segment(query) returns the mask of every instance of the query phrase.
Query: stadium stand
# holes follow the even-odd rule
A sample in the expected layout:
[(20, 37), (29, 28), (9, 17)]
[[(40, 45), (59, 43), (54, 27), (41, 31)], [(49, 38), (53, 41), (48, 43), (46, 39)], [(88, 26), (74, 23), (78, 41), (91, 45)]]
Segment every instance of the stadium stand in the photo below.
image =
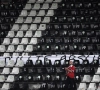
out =
[(100, 51), (100, 38), (99, 40), (100, 32), (100, 4), (99, 0), (8, 0), (10, 1), (4, 0), (0, 0), (0, 57), (0, 89), (3, 90), (59, 90), (64, 90), (68, 88), (65, 84), (66, 77), (64, 69), (65, 66), (68, 66), (68, 62), (71, 58), (64, 59), (64, 62), (60, 61), (60, 59), (56, 59), (55, 60), (53, 56), (49, 56), (52, 58), (50, 59), (46, 59), (42, 56), (44, 58), (40, 59), (41, 58), (34, 58), (34, 54), (37, 57), (37, 55), (56, 55), (54, 56), (58, 55), (63, 54), (70, 55), (72, 54), (77, 55), (73, 58), (71, 59), (74, 60), (75, 67), (76, 65), (75, 79), (77, 83), (77, 90), (100, 90), (100, 66), (99, 68), (100, 61), (99, 63), (100, 57), (98, 56), (95, 60), (95, 56), (91, 57), (90, 56), (87, 60), (86, 56), (84, 57), (85, 59), (78, 57), (76, 60), (75, 57), (78, 55), (95, 55), (99, 55)]

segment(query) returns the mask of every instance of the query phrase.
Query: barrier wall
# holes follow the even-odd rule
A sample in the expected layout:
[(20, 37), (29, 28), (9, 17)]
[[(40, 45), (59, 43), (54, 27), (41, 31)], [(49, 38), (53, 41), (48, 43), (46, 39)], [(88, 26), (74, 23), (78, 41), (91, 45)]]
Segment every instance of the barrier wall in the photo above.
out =
[(85, 56), (79, 55), (53, 55), (47, 56), (45, 55), (41, 56), (43, 55), (39, 56), (26, 56), (12, 57), (8, 58), (10, 57), (0, 57), (0, 60), (5, 60), (5, 58), (7, 63), (9, 59), (12, 60), (14, 60), (16, 63), (16, 60), (19, 60), (17, 59), (22, 60), (23, 60), (25, 64), (27, 60), (30, 59), (32, 60), (34, 64), (35, 64), (35, 63), (38, 58), (43, 61), (44, 64), (44, 61), (46, 58), (51, 60), (53, 65), (54, 63), (54, 61), (57, 60), (61, 60), (62, 65), (65, 59), (66, 60), (79, 60), (81, 64), (82, 62), (82, 61), (87, 59), (87, 61), (88, 59), (90, 63), (94, 60), (92, 59), (98, 60), (99, 58), (99, 64), (100, 62), (100, 56), (98, 55), (83, 55)]

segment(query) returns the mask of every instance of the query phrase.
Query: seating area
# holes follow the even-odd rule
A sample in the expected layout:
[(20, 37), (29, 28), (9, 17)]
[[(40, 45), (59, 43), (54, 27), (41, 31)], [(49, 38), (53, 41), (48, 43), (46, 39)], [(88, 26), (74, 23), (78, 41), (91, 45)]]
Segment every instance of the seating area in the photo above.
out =
[[(61, 58), (53, 60), (53, 56), (49, 56), (51, 57), (51, 59), (47, 58), (44, 58), (44, 60), (39, 57), (33, 58), (27, 57), (25, 62), (24, 60), (24, 57), (20, 57), (13, 59), (15, 58), (5, 58), (5, 61), (4, 58), (1, 58), (0, 61), (0, 86), (1, 90), (3, 89), (10, 90), (53, 90), (64, 90), (69, 87), (66, 87), (65, 83), (66, 77), (67, 79), (65, 72), (64, 67), (67, 67), (69, 64), (69, 60), (65, 58), (62, 56)], [(89, 60), (81, 60), (83, 61), (78, 60), (74, 60), (74, 64), (76, 68), (75, 77), (75, 78), (77, 85), (77, 90), (90, 90), (91, 87), (92, 89), (93, 90), (99, 90), (100, 88), (100, 74), (99, 59), (94, 59), (90, 62)]]
[(58, 54), (67, 54), (88, 55), (98, 55), (100, 51), (100, 41), (99, 37), (100, 33), (99, 27), (100, 27), (99, 21), (100, 23), (100, 5), (98, 0), (76, 0), (78, 1), (72, 0), (23, 0), (18, 0), (18, 2), (13, 4), (0, 4), (0, 41), (1, 45), (0, 46), (0, 50), (1, 56), (21, 56), (36, 55), (41, 54), (39, 55)]

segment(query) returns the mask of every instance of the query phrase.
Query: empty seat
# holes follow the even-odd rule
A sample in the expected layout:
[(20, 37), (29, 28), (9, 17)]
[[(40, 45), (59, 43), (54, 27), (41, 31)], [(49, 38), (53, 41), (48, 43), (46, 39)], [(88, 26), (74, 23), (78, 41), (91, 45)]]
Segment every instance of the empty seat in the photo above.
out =
[(31, 24), (29, 30), (37, 30), (37, 24)]
[(63, 0), (55, 0), (53, 2), (59, 3)]
[(14, 60), (9, 60), (7, 63), (6, 67), (13, 67), (15, 63)]
[(22, 24), (21, 29), (19, 29), (24, 31), (25, 29), (25, 31), (28, 30), (28, 25), (26, 24)]
[(27, 16), (27, 10), (22, 10), (20, 16)]
[(0, 52), (5, 52), (6, 50), (6, 49), (5, 45), (0, 45)]
[(14, 75), (9, 75), (6, 81), (4, 82), (14, 82)]
[(40, 23), (41, 21), (41, 17), (36, 17), (33, 22), (34, 23)]
[(96, 83), (90, 83), (88, 89), (86, 90), (96, 90)]
[(23, 35), (23, 31), (18, 31), (15, 37), (23, 37), (24, 33)]
[(5, 37), (15, 37), (15, 35), (14, 31), (9, 31), (7, 36)]
[(24, 44), (24, 45), (28, 44), (28, 38), (22, 38), (21, 43), (19, 44)]
[(30, 44), (34, 44), (32, 45), (37, 44), (37, 38), (31, 38), (29, 45)]
[(100, 74), (100, 67), (98, 67), (96, 74)]
[(27, 17), (24, 23), (32, 23), (32, 17)]
[(4, 83), (2, 86), (1, 90), (9, 90), (10, 88), (10, 83)]
[(54, 10), (48, 10), (47, 14), (45, 15), (48, 16), (53, 16), (54, 14)]
[(33, 8), (32, 9), (36, 10), (40, 9), (40, 4), (34, 4)]
[(15, 24), (13, 25), (11, 30), (16, 31), (20, 30), (19, 29), (19, 25), (17, 24)]
[(32, 52), (33, 50), (33, 45), (27, 45), (25, 51), (26, 52)]
[(1, 44), (8, 45), (10, 44), (10, 38), (4, 38), (3, 43)]
[(34, 36), (32, 37), (41, 37), (42, 36), (42, 32), (40, 31), (36, 31)]
[(50, 21), (50, 17), (44, 17), (43, 21), (41, 22), (44, 23), (49, 23)]
[(24, 50), (24, 46), (22, 45), (18, 45), (16, 51), (14, 52), (23, 52)]
[(37, 16), (45, 16), (45, 10), (40, 10)]
[(17, 45), (19, 44), (19, 38), (13, 38), (12, 43), (10, 44)]
[(56, 3), (52, 3), (50, 10), (51, 9), (57, 9), (58, 8), (58, 4)]
[(46, 30), (46, 24), (40, 24), (39, 28), (37, 29), (40, 30)]
[(24, 9), (29, 10), (32, 8), (31, 5), (32, 4), (26, 4), (24, 8)]
[(14, 52), (15, 50), (15, 49), (14, 45), (9, 45), (7, 51), (5, 52)]
[(5, 53), (4, 52), (3, 57), (9, 57), (10, 55), (10, 53)]
[(33, 35), (32, 31), (27, 31), (24, 37), (32, 37)]
[(24, 20), (23, 17), (18, 17), (18, 18), (15, 23), (23, 23)]
[(4, 68), (1, 74), (9, 74), (10, 72), (10, 68)]
[(84, 75), (82, 83), (83, 82), (90, 82), (91, 80), (91, 79), (90, 75)]
[(100, 76), (98, 75), (94, 75), (92, 81), (90, 82), (100, 82)]
[(52, 0), (47, 0), (44, 2), (48, 3), (52, 3), (54, 1)]
[(5, 65), (5, 60), (0, 60), (0, 67), (4, 67)]
[(36, 10), (31, 10), (28, 16), (36, 16), (37, 15)]
[(22, 53), (21, 57), (22, 56), (29, 56), (29, 53)]
[(15, 67), (11, 70), (13, 71), (9, 74), (19, 74), (19, 68)]
[(86, 90), (87, 88), (86, 83), (80, 83), (78, 89), (79, 90)]
[(5, 76), (4, 75), (0, 75), (0, 82), (4, 82), (5, 80)]
[(36, 3), (43, 3), (45, 1), (43, 0), (37, 0)]
[(35, 3), (37, 1), (35, 0), (29, 0), (28, 3)]
[(24, 65), (24, 64), (23, 60), (17, 60), (17, 62), (15, 66), (18, 67), (23, 67)]
[(44, 3), (41, 9), (49, 9), (49, 4), (48, 3)]

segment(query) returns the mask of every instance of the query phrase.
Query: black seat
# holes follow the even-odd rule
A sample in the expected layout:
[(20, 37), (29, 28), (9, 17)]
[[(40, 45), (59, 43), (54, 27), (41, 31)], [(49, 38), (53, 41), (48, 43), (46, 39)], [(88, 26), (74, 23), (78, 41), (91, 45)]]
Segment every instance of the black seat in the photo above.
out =
[(59, 60), (55, 60), (54, 65), (56, 67), (60, 67), (61, 65), (61, 61)]
[(45, 60), (44, 61), (44, 66), (48, 67), (52, 66), (52, 64), (51, 60), (47, 60), (49, 59)]
[(79, 83), (81, 82), (81, 76), (80, 75), (76, 75), (75, 78), (76, 82)]
[(81, 65), (80, 64), (79, 60), (74, 60), (74, 64), (76, 68), (77, 67)]
[(33, 67), (33, 61), (29, 59), (29, 61), (28, 59), (25, 65), (27, 67)]

